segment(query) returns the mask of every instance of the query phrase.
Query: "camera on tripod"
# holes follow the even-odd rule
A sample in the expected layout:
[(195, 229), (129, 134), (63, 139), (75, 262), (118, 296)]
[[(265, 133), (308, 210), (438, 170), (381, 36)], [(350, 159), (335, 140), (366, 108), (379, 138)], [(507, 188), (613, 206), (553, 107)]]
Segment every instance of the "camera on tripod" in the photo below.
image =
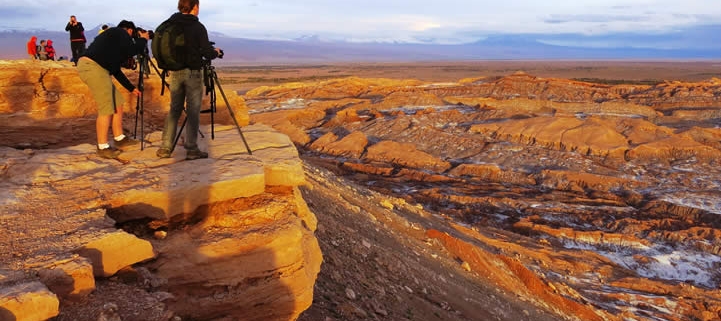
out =
[(145, 29), (138, 27), (134, 30), (134, 31), (132, 35), (133, 38), (140, 38), (140, 35), (138, 34), (142, 33), (147, 32), (149, 36), (149, 40), (153, 40), (154, 38), (154, 31), (152, 30), (148, 30), (146, 31)]
[[(221, 49), (219, 49), (218, 59), (219, 57), (219, 59), (223, 59), (224, 55), (224, 51)], [(213, 49), (217, 49), (215, 47), (215, 42), (209, 42), (212, 47), (213, 45)]]

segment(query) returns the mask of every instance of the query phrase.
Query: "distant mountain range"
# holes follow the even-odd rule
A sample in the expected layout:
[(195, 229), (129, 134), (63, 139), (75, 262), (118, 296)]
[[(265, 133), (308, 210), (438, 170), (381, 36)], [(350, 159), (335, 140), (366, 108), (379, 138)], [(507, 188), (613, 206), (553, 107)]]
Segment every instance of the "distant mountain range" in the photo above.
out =
[[(368, 62), (431, 61), (464, 60), (524, 60), (639, 59), (721, 59), (721, 26), (711, 26), (695, 33), (642, 36), (635, 34), (627, 34), (612, 36), (548, 35), (494, 35), (473, 43), (449, 45), (441, 44), (384, 43), (380, 42), (362, 43), (323, 40), (320, 36), (312, 35), (289, 40), (257, 40), (232, 37), (217, 33), (211, 33), (210, 37), (225, 53), (224, 63), (255, 64), (290, 63)], [(52, 39), (59, 56), (70, 56), (68, 33), (60, 31), (49, 31), (8, 30), (0, 32), (0, 59), (26, 58), (25, 44), (33, 34), (41, 39)], [(98, 28), (86, 31), (90, 42), (98, 32)], [(676, 49), (662, 49), (667, 47)], [(692, 40), (689, 35), (694, 35)]]

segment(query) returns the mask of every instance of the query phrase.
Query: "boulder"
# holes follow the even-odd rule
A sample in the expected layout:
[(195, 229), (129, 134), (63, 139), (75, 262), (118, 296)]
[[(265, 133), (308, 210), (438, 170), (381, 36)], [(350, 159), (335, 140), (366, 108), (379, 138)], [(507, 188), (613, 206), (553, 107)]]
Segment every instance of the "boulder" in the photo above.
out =
[(58, 262), (39, 271), (40, 280), (54, 293), (62, 299), (79, 299), (88, 295), (95, 290), (95, 281), (93, 267), (92, 263), (86, 258), (79, 257), (63, 262)]
[(78, 254), (89, 259), (92, 263), (94, 275), (100, 277), (109, 277), (113, 275), (121, 269), (143, 261), (156, 257), (152, 246), (148, 241), (139, 239), (132, 235), (123, 231), (117, 231), (108, 234), (97, 240), (90, 242), (81, 248), (77, 250)]
[(59, 314), (59, 302), (57, 296), (51, 292), (41, 282), (29, 282), (5, 288), (0, 287), (0, 320), (17, 321), (34, 321), (47, 320), (56, 316)]

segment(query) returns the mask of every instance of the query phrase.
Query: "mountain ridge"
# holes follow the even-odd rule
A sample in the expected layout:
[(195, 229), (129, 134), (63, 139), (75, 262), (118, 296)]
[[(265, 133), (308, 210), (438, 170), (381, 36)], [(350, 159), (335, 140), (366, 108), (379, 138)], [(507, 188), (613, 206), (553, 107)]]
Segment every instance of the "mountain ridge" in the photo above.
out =
[[(556, 36), (524, 34), (513, 35), (509, 34), (491, 35), (473, 42), (458, 44), (447, 44), (396, 42), (353, 42), (326, 39), (316, 34), (285, 40), (267, 40), (235, 37), (215, 32), (210, 35), (218, 47), (224, 49), (226, 56), (222, 63), (303, 63), (326, 62), (351, 62), (355, 61), (372, 62), (467, 60), (500, 60), (587, 59), (712, 59), (721, 58), (721, 49), (712, 46), (702, 47), (686, 47), (682, 49), (667, 49), (623, 46), (615, 47), (595, 47), (583, 46), (576, 40), (567, 35)], [(33, 34), (40, 39), (53, 39), (58, 56), (70, 56), (69, 44), (65, 40), (67, 33), (62, 31), (24, 30), (15, 29), (0, 32), (0, 59), (17, 59), (26, 57), (24, 44)], [(85, 31), (90, 43), (98, 33), (99, 27)]]

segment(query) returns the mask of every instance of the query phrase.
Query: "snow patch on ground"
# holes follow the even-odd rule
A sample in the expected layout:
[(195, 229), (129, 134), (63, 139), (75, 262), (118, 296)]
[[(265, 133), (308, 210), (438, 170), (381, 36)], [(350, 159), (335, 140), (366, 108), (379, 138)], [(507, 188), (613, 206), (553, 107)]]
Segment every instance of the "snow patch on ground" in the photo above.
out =
[(653, 245), (649, 247), (603, 247), (597, 244), (581, 243), (568, 240), (564, 246), (569, 249), (578, 249), (594, 251), (606, 257), (621, 266), (634, 271), (640, 276), (651, 279), (658, 279), (685, 282), (710, 288), (717, 288), (721, 279), (721, 275), (719, 271), (721, 267), (721, 257), (691, 249), (678, 249), (661, 245)]
[(677, 193), (663, 195), (660, 199), (667, 202), (681, 206), (694, 208), (704, 210), (716, 214), (721, 214), (721, 195), (717, 192), (713, 193), (685, 192), (675, 192)]
[(269, 112), (273, 111), (286, 110), (290, 110), (303, 109), (307, 107), (308, 103), (313, 101), (307, 101), (301, 98), (292, 98), (278, 104), (272, 104), (268, 100), (268, 105), (253, 109), (249, 110), (249, 114), (257, 114)]

